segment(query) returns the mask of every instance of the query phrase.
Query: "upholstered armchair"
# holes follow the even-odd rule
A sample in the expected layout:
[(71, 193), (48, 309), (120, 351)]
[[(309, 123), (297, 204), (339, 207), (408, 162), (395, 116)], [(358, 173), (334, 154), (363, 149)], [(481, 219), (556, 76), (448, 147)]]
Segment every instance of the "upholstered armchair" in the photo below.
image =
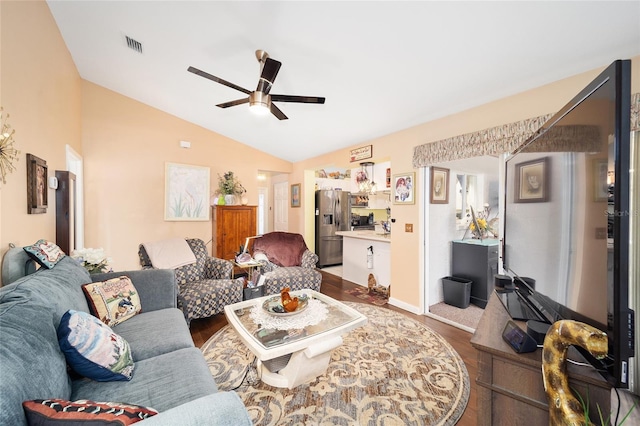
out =
[[(200, 239), (186, 239), (187, 244), (195, 256), (196, 262), (175, 268), (175, 277), (178, 288), (178, 306), (183, 312), (188, 325), (192, 319), (209, 317), (221, 312), (226, 305), (242, 301), (243, 278), (232, 279), (233, 262), (209, 256), (204, 242)], [(144, 244), (140, 244), (138, 253), (143, 269), (154, 268)]]
[(315, 268), (318, 259), (317, 255), (308, 249), (301, 234), (282, 232), (272, 232), (255, 239), (253, 245), (253, 257), (263, 265), (257, 269), (264, 279), (265, 295), (280, 293), (284, 287), (288, 287), (292, 290), (310, 289), (320, 291), (323, 276)]

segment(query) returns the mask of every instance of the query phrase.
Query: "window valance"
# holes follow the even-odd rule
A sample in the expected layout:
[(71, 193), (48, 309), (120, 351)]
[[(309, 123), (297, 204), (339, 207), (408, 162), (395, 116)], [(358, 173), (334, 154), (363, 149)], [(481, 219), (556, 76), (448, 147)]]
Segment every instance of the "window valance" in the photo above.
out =
[[(497, 155), (507, 152), (512, 152), (544, 124), (553, 114), (545, 115), (474, 132), (420, 145), (414, 148), (413, 163), (414, 168), (423, 167), (442, 162), (487, 155)], [(631, 131), (640, 131), (640, 93), (634, 93), (631, 98)]]

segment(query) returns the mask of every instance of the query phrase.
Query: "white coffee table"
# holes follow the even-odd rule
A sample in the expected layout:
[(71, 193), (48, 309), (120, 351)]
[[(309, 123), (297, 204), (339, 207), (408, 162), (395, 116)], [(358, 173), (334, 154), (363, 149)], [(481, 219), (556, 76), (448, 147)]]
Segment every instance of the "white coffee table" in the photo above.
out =
[[(317, 377), (327, 370), (332, 350), (342, 344), (342, 335), (367, 323), (367, 317), (346, 305), (318, 292), (310, 290), (291, 291), (292, 297), (303, 294), (320, 301), (326, 305), (328, 311), (327, 318), (315, 325), (307, 326), (301, 329), (284, 331), (273, 329), (265, 330), (253, 321), (249, 314), (253, 306), (262, 306), (263, 302), (274, 295), (249, 300), (225, 306), (225, 314), (229, 324), (237, 331), (241, 339), (258, 360), (258, 374), (260, 379), (271, 386), (291, 389)], [(261, 339), (256, 337), (260, 329)], [(265, 333), (270, 336), (265, 338)]]

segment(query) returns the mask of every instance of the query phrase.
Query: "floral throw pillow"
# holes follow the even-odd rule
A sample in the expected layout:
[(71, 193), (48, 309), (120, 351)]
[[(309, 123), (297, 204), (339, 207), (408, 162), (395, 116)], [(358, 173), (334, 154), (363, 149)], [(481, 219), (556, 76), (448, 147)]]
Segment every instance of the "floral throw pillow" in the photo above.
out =
[(61, 259), (65, 257), (65, 253), (54, 243), (45, 239), (41, 239), (32, 245), (24, 247), (24, 251), (41, 265), (49, 269), (53, 268)]
[(58, 399), (37, 399), (39, 400), (26, 401), (22, 404), (29, 425), (47, 426), (76, 424), (101, 426), (114, 425), (130, 425), (158, 414), (156, 410), (136, 405), (108, 402), (95, 402), (87, 400), (69, 401)]
[(134, 369), (134, 364), (132, 354), (128, 342), (95, 317), (88, 313), (79, 311), (69, 310), (63, 316), (57, 331), (59, 344), (70, 367), (79, 374), (96, 381), (126, 381), (131, 380)]
[(138, 293), (135, 288), (129, 277), (125, 276), (122, 276), (105, 281), (86, 284), (82, 286), (84, 292), (90, 304), (91, 308), (93, 314), (108, 326), (112, 327), (138, 314), (141, 310), (141, 305)]

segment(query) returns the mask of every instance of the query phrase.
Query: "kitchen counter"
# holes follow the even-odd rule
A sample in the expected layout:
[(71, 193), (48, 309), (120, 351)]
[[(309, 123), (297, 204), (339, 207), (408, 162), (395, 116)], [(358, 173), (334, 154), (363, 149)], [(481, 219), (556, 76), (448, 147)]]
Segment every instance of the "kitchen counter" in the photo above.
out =
[(358, 231), (337, 231), (336, 234), (344, 237), (361, 239), (374, 241), (387, 242), (391, 242), (391, 234), (385, 234), (381, 232), (369, 230), (362, 230)]
[[(366, 287), (368, 286), (368, 279), (370, 274), (374, 275), (377, 285), (388, 287), (390, 284), (391, 273), (390, 248), (391, 236), (378, 231), (368, 230), (360, 230), (356, 231), (339, 231), (335, 234), (343, 236), (343, 273), (342, 278), (360, 285)], [(372, 250), (373, 254), (369, 254)]]

